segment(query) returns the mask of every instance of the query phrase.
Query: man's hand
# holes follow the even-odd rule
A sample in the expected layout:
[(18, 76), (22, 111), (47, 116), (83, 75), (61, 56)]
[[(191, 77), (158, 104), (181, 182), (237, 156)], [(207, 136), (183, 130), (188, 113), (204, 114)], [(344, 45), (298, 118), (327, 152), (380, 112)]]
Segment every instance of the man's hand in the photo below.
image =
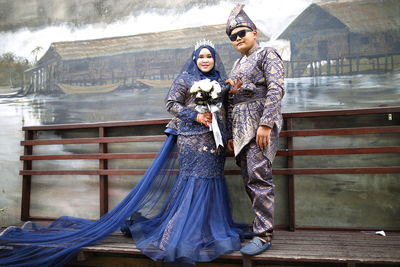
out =
[(198, 113), (196, 120), (198, 122), (202, 124), (207, 127), (209, 127), (209, 124), (207, 124), (212, 122), (212, 116), (211, 112), (207, 112), (205, 113)]
[(236, 94), (239, 89), (243, 84), (243, 83), (240, 78), (237, 78), (235, 83), (230, 79), (227, 80), (226, 83), (231, 85), (232, 86), (234, 87), (227, 93), (232, 94)]
[(256, 141), (257, 145), (263, 150), (267, 148), (270, 140), (270, 134), (272, 129), (271, 128), (267, 126), (261, 125), (257, 130)]
[(227, 142), (227, 153), (228, 155), (232, 155), (234, 154), (234, 150), (233, 139), (229, 139)]
[(226, 80), (225, 83), (231, 85), (229, 86), (234, 86), (234, 84), (233, 80), (229, 78), (229, 79)]

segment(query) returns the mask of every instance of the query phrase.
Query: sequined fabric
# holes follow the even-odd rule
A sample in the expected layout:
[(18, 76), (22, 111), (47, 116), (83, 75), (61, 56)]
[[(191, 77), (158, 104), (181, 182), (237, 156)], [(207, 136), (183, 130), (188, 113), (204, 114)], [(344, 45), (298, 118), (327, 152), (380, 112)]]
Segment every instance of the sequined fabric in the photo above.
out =
[(239, 77), (243, 82), (243, 84), (236, 94), (230, 97), (228, 107), (228, 135), (233, 138), (235, 156), (237, 156), (241, 151), (251, 140), (255, 138), (257, 130), (260, 125), (265, 125), (272, 128), (269, 146), (264, 150), (264, 154), (272, 163), (278, 148), (279, 133), (282, 127), (281, 100), (284, 94), (284, 70), (283, 61), (274, 48), (260, 48), (257, 46), (253, 47), (249, 56), (244, 56), (235, 62), (234, 66), (230, 74), (232, 81)]
[(238, 156), (237, 161), (241, 168), (244, 184), (248, 195), (252, 203), (252, 206), (255, 214), (255, 218), (253, 224), (253, 231), (255, 235), (271, 238), (273, 230), (274, 206), (274, 188), (271, 165), (270, 161), (264, 156), (263, 151), (259, 148), (254, 140), (246, 146)]
[(199, 135), (182, 135), (178, 136), (178, 142), (177, 140), (179, 154), (180, 172), (181, 176), (193, 179), (194, 178), (205, 179), (221, 179), (223, 176), (223, 171), (225, 160), (225, 152), (223, 148), (216, 149), (214, 138), (211, 132)]

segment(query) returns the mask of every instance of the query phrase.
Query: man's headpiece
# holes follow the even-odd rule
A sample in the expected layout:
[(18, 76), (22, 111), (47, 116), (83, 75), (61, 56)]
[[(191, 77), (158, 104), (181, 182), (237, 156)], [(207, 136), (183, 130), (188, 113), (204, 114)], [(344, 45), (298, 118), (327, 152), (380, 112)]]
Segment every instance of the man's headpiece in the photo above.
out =
[(226, 34), (229, 36), (231, 34), (232, 30), (238, 27), (247, 27), (253, 30), (257, 30), (256, 26), (253, 22), (248, 16), (243, 9), (244, 5), (245, 4), (237, 4), (233, 10), (231, 12), (228, 18), (227, 24), (226, 27)]

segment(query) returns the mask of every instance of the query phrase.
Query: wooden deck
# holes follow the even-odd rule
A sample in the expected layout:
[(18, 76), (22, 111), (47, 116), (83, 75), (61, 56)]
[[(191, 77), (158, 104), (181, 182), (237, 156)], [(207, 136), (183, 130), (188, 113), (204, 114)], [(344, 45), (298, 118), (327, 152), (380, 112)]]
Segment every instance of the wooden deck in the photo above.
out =
[[(329, 265), (339, 265), (355, 266), (358, 264), (380, 264), (400, 265), (400, 232), (390, 232), (383, 236), (377, 235), (373, 232), (362, 231), (362, 232), (298, 230), (293, 232), (281, 230), (275, 232), (272, 248), (265, 253), (252, 257), (242, 257), (239, 251), (229, 254), (224, 255), (212, 262), (199, 264), (199, 266), (263, 266), (273, 264), (283, 266), (297, 265), (308, 266), (319, 262), (322, 266)], [(115, 233), (97, 245), (83, 248), (77, 258), (68, 266), (170, 266), (161, 262), (153, 262), (142, 255), (138, 249), (136, 249), (131, 239), (125, 237), (119, 233)]]
[[(212, 262), (198, 264), (198, 266), (221, 266), (225, 267), (244, 266), (357, 266), (384, 265), (388, 264), (400, 266), (400, 231), (398, 217), (395, 212), (387, 222), (391, 222), (390, 226), (375, 225), (374, 228), (396, 231), (387, 233), (386, 237), (376, 235), (369, 224), (355, 223), (355, 227), (318, 225), (311, 227), (298, 223), (295, 201), (300, 189), (294, 187), (298, 175), (334, 175), (338, 174), (359, 175), (382, 174), (383, 179), (388, 174), (399, 176), (400, 168), (398, 162), (387, 164), (377, 163), (372, 160), (370, 165), (357, 165), (351, 164), (340, 166), (335, 165), (302, 167), (296, 167), (294, 163), (297, 156), (325, 156), (336, 155), (381, 154), (400, 155), (400, 145), (396, 142), (385, 144), (371, 142), (357, 143), (349, 147), (345, 146), (331, 147), (329, 139), (318, 147), (299, 147), (294, 138), (353, 136), (372, 134), (386, 136), (398, 135), (400, 131), (400, 107), (379, 107), (381, 108), (284, 113), (285, 127), (281, 134), (284, 146), (277, 153), (277, 157), (283, 157), (281, 166), (274, 169), (274, 174), (287, 176), (287, 207), (282, 211), (287, 213), (288, 220), (285, 224), (277, 225), (272, 248), (264, 254), (253, 257), (243, 257), (238, 251), (220, 257)], [(22, 128), (25, 132), (25, 140), (20, 143), (24, 146), (23, 169), (19, 172), (23, 177), (21, 215), (22, 221), (47, 221), (55, 218), (37, 216), (30, 211), (31, 205), (32, 177), (44, 175), (96, 175), (99, 180), (99, 216), (109, 212), (109, 199), (108, 178), (117, 175), (142, 175), (145, 169), (120, 169), (108, 164), (108, 160), (143, 159), (155, 158), (156, 153), (141, 153), (141, 151), (109, 151), (109, 145), (120, 143), (149, 142), (163, 142), (165, 135), (160, 135), (169, 119), (159, 120), (60, 125), (31, 126)], [(135, 247), (131, 239), (123, 237), (120, 233), (115, 233), (97, 245), (83, 248), (78, 256), (67, 266), (131, 266), (171, 266), (160, 262), (154, 262), (142, 254)], [(94, 152), (57, 155), (46, 155), (34, 153), (34, 147), (46, 145), (63, 145), (65, 144), (97, 144), (99, 149)], [(33, 162), (44, 160), (75, 160), (77, 159), (98, 160), (98, 169), (68, 169), (34, 168)], [(47, 131), (57, 131), (60, 138), (56, 139), (40, 136)], [(240, 170), (236, 168), (225, 169), (226, 175), (240, 175)], [(398, 210), (398, 202), (395, 197), (388, 199), (394, 210)], [(364, 216), (366, 223), (370, 214), (364, 211)], [(372, 204), (366, 200), (365, 206)]]

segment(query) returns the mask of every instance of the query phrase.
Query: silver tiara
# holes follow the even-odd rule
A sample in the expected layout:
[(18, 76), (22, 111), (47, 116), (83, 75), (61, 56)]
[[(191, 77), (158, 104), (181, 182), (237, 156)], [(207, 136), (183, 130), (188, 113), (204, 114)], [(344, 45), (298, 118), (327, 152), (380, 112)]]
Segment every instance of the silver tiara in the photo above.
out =
[(207, 45), (208, 46), (213, 47), (211, 48), (215, 49), (214, 45), (210, 40), (202, 39), (204, 40), (200, 40), (196, 42), (195, 46), (195, 50), (196, 50), (201, 46)]

